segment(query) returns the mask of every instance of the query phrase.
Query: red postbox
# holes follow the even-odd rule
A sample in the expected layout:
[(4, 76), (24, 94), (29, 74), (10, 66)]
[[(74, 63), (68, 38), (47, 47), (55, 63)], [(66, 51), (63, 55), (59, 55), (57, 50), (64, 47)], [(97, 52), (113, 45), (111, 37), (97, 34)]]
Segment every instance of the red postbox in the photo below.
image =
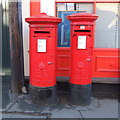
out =
[(30, 56), (30, 81), (29, 92), (32, 98), (33, 98), (32, 100), (36, 103), (46, 103), (44, 104), (55, 102), (56, 100), (56, 61), (57, 43), (57, 35), (58, 23), (62, 22), (61, 21), (61, 19), (56, 17), (50, 16), (49, 17), (46, 13), (42, 13), (38, 16), (33, 16), (25, 19), (30, 25), (29, 24), (30, 30), (30, 48), (29, 52)]
[(68, 15), (67, 18), (71, 23), (70, 26), (71, 24), (71, 59), (70, 76), (70, 99), (73, 103), (82, 105), (86, 105), (90, 103), (91, 93), (91, 70), (92, 56), (94, 44), (94, 23), (98, 16), (94, 14), (82, 13), (75, 13), (77, 14)]

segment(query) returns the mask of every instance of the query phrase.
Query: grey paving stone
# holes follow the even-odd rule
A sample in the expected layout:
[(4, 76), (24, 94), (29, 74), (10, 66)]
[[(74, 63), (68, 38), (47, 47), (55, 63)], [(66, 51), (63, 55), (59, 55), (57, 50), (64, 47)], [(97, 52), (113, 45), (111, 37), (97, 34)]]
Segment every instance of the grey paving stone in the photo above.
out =
[(73, 105), (73, 108), (77, 110), (84, 111), (95, 109), (99, 106), (99, 100), (96, 98), (92, 97), (91, 100), (91, 101), (90, 105), (84, 106)]
[(37, 116), (29, 115), (17, 114), (2, 114), (2, 118), (46, 118), (46, 116)]
[(0, 120), (2, 120), (2, 113), (0, 111)]
[(70, 109), (62, 108), (64, 109), (60, 109), (52, 110), (52, 113), (51, 118), (82, 118), (82, 117), (79, 112), (80, 111)]
[(99, 99), (99, 104), (101, 105), (96, 108), (91, 110), (85, 111), (81, 111), (83, 117), (86, 118), (118, 118), (118, 100), (113, 99), (115, 100), (109, 99), (101, 99), (100, 101)]
[(120, 102), (119, 100), (118, 107), (118, 116), (119, 120), (120, 120)]
[(12, 106), (11, 107), (8, 111), (12, 111), (25, 112), (23, 111), (28, 112), (40, 112), (44, 110), (44, 107), (42, 107), (38, 105), (32, 104), (30, 100), (29, 102), (28, 99), (24, 98), (26, 96), (21, 95), (20, 97), (19, 95), (18, 101)]
[[(0, 84), (0, 86), (2, 90), (1, 91), (2, 91), (2, 95), (1, 96), (0, 102), (2, 102), (2, 106), (1, 107), (2, 107), (2, 109), (7, 109), (8, 105), (11, 103), (10, 97), (9, 96), (10, 95), (9, 89), (10, 90), (10, 79), (12, 78), (10, 76), (3, 76), (2, 79), (0, 80), (2, 82), (2, 84)], [(1, 80), (2, 80), (2, 81)]]

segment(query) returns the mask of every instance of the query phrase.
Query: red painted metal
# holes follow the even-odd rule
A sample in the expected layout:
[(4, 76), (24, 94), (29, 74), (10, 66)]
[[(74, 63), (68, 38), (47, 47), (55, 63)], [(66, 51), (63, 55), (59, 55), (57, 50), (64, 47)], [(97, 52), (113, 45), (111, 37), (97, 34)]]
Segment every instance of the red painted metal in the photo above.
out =
[(70, 48), (68, 47), (58, 47), (57, 50), (57, 76), (69, 76), (70, 74), (69, 75), (70, 67)]
[[(54, 2), (59, 3), (94, 3), (94, 0), (66, 0), (68, 1), (64, 0), (57, 0)], [(120, 0), (96, 0), (96, 3), (119, 3), (120, 1)]]
[(36, 1), (38, 0), (34, 1), (36, 0), (30, 0), (30, 16), (33, 16), (40, 15), (40, 0)]
[[(38, 16), (33, 16), (25, 19), (30, 25), (30, 52), (29, 50), (30, 56), (30, 83), (32, 86), (41, 87), (47, 87), (54, 86), (56, 83), (56, 67), (57, 43), (57, 30), (58, 26), (57, 26), (61, 21), (61, 19), (59, 18), (54, 17), (46, 15), (45, 13), (42, 13)], [(42, 46), (47, 50), (39, 52), (41, 51), (37, 49), (44, 44), (42, 44), (37, 43), (42, 41), (46, 42), (45, 46)], [(41, 46), (38, 46), (39, 45)], [(42, 50), (42, 47), (41, 48)]]
[[(92, 77), (95, 78), (118, 78), (118, 76), (120, 73), (120, 68), (118, 66), (118, 62), (120, 58), (118, 56), (118, 49), (114, 48), (94, 48), (93, 51), (93, 55), (92, 59), (93, 57), (92, 64)], [(70, 48), (66, 48), (58, 47), (57, 62), (57, 76), (70, 76)], [(104, 67), (104, 72), (103, 70)], [(101, 69), (102, 67), (102, 71)], [(65, 56), (62, 56), (63, 55)]]
[(94, 0), (94, 1), (93, 7), (94, 5), (93, 9), (94, 7), (93, 13), (96, 14), (96, 0)]
[(92, 76), (94, 77), (98, 77), (99, 79), (99, 77), (103, 78), (107, 77), (105, 78), (118, 78), (118, 76), (120, 73), (120, 69), (118, 65), (118, 62), (120, 58), (118, 55), (118, 49), (116, 48), (94, 48), (93, 59)]
[[(71, 23), (71, 58), (70, 75), (70, 83), (74, 84), (81, 85), (91, 84), (91, 70), (92, 72), (91, 64), (93, 51), (94, 35), (93, 33), (94, 21), (97, 20), (98, 16), (94, 14), (80, 13), (75, 13), (77, 14), (68, 15), (67, 18)], [(83, 45), (85, 45), (85, 47), (79, 47), (77, 46), (81, 45), (82, 39), (84, 37), (85, 44), (84, 42)], [(79, 43), (80, 41), (80, 44)]]
[[(116, 59), (112, 59), (112, 61), (117, 65), (113, 65), (117, 67), (114, 69), (118, 69), (117, 63), (119, 62), (115, 62), (118, 57), (118, 49), (116, 48), (94, 48), (93, 52), (92, 71), (92, 77), (102, 78), (102, 77), (106, 78), (104, 77), (113, 78), (118, 78), (118, 71), (112, 71), (112, 69), (111, 68), (107, 69), (108, 71), (105, 72), (96, 70), (96, 68), (98, 68), (97, 64), (98, 66), (99, 64), (97, 63), (104, 63), (104, 58), (102, 59), (96, 59), (98, 55), (99, 56), (109, 56), (107, 57), (111, 56), (116, 57)], [(57, 76), (69, 76), (70, 74), (70, 48), (66, 47), (58, 47), (57, 49), (58, 54), (57, 61)], [(36, 1), (37, 2), (33, 2), (36, 0), (29, 0), (31, 1), (30, 6), (30, 10), (31, 16), (35, 15), (39, 15), (40, 13), (40, 0)], [(67, 0), (68, 1), (64, 0), (65, 1), (61, 0), (62, 1), (55, 0), (55, 3), (72, 3), (70, 2), (77, 3), (75, 2), (79, 3), (83, 2), (82, 3), (88, 2), (86, 3), (94, 3), (94, 0), (91, 0), (91, 2), (88, 1), (86, 0), (79, 0), (81, 1), (75, 0), (77, 1), (73, 0), (71, 2)], [(96, 3), (119, 3), (120, 1), (120, 0), (115, 0), (117, 1), (111, 0), (96, 0)], [(109, 63), (109, 59), (110, 58), (106, 59), (107, 63)], [(95, 3), (94, 6), (94, 14), (96, 9), (95, 7)], [(99, 61), (99, 62), (96, 61), (100, 60)], [(111, 72), (110, 70), (111, 69)]]

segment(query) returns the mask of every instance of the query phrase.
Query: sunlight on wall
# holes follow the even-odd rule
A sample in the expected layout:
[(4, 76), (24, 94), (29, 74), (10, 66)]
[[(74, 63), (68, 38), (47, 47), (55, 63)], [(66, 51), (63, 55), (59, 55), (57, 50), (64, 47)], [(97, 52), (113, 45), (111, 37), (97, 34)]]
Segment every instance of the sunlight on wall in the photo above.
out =
[(48, 14), (48, 15), (55, 16), (55, 0), (41, 0), (41, 13), (44, 12)]
[(29, 52), (28, 54), (29, 46), (29, 30), (28, 23), (25, 22), (25, 18), (30, 16), (30, 4), (29, 0), (28, 1), (22, 0), (22, 20), (23, 24), (22, 22), (23, 32), (23, 42), (24, 56), (24, 68), (25, 76), (29, 76)]

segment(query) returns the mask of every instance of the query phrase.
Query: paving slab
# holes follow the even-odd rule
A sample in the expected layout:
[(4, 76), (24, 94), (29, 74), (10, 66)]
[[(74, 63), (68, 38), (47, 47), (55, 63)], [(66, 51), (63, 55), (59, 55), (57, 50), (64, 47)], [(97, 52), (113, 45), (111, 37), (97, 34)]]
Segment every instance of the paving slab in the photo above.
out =
[(96, 109), (98, 106), (99, 108), (99, 99), (92, 97), (91, 96), (91, 101), (90, 105), (85, 106), (75, 105), (69, 106), (69, 108), (75, 109), (81, 111), (86, 111)]
[(79, 111), (70, 109), (63, 108), (63, 109), (60, 110), (60, 109), (53, 110), (52, 113), (51, 118), (82, 118), (82, 117)]
[(7, 109), (8, 106), (11, 102), (9, 94), (10, 94), (9, 89), (10, 91), (10, 83), (11, 77), (9, 76), (2, 76), (2, 81), (0, 80), (2, 83), (1, 85), (0, 83), (0, 87), (2, 90), (2, 96), (1, 94), (2, 98), (0, 100), (0, 104), (2, 101), (2, 107), (1, 105), (2, 109)]
[(25, 114), (27, 115), (23, 114), (16, 114), (12, 113), (10, 114), (6, 113), (8, 114), (4, 114), (3, 113), (2, 118), (45, 118), (46, 119), (48, 117), (44, 116), (40, 116), (38, 115), (39, 116), (34, 115), (36, 116), (32, 115), (29, 115)]
[[(21, 116), (21, 118), (47, 118), (67, 118), (118, 118), (118, 101), (115, 99), (105, 99), (91, 98), (91, 104), (87, 106), (83, 106), (73, 105), (68, 102), (69, 103), (64, 103), (68, 101), (61, 101), (61, 102), (55, 106), (49, 107), (37, 106), (33, 104), (29, 101), (27, 96), (21, 95), (23, 96), (19, 96), (19, 98), (17, 102), (8, 110), (8, 114), (4, 114), (3, 118), (12, 118)], [(10, 112), (14, 112), (12, 113), (10, 115)]]
[[(71, 118), (71, 120), (74, 120), (74, 118), (80, 119), (80, 120), (85, 118), (85, 120), (88, 118), (89, 118), (88, 120), (91, 118), (95, 118), (92, 120), (97, 120), (97, 118), (101, 118), (103, 120), (103, 118), (118, 118), (118, 100), (116, 99), (100, 99), (92, 97), (91, 102), (92, 103), (88, 106), (80, 106), (71, 104), (68, 99), (67, 92), (65, 92), (66, 88), (58, 93), (58, 97), (60, 102), (54, 106), (43, 106), (32, 104), (30, 99), (29, 98), (27, 93), (26, 95), (24, 94), (20, 95), (16, 102), (14, 104), (14, 101), (11, 107), (10, 106), (11, 100), (9, 97), (9, 91), (10, 87), (8, 85), (8, 78), (5, 82), (4, 80), (5, 85), (3, 91), (3, 108), (8, 110), (7, 111), (7, 113), (5, 113), (1, 116), (4, 118), (17, 118), (17, 119), (20, 118), (36, 118), (35, 120), (39, 119), (40, 118), (45, 118), (43, 119), (49, 118), (53, 119), (54, 118), (64, 118)], [(96, 95), (98, 93), (97, 91)], [(8, 107), (10, 109), (7, 109)], [(4, 91), (5, 89), (6, 91)], [(7, 87), (7, 90), (6, 89)], [(98, 95), (99, 97), (99, 94)]]
[(103, 99), (99, 100), (99, 106), (95, 109), (90, 110), (86, 111), (81, 111), (82, 116), (85, 118), (118, 118), (118, 100), (114, 99)]

